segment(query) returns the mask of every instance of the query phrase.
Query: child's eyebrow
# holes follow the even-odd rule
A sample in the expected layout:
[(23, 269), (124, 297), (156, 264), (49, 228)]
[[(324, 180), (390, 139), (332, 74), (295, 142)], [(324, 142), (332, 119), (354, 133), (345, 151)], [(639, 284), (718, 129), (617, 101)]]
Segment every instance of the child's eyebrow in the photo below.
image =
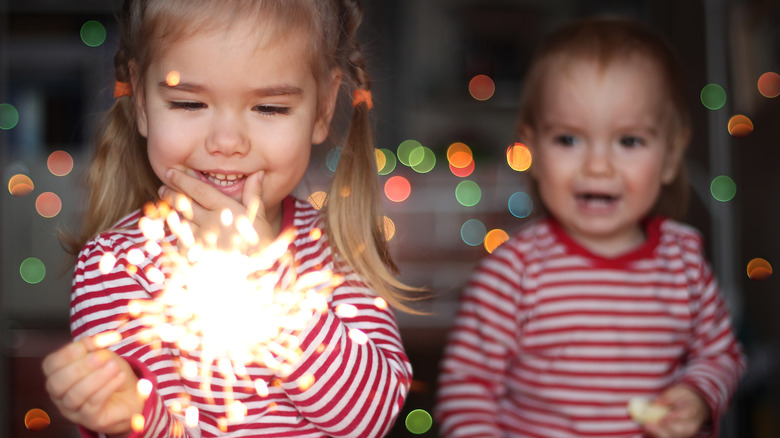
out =
[[(259, 97), (294, 95), (299, 95), (303, 94), (303, 89), (292, 85), (280, 84), (282, 85), (275, 85), (253, 89), (251, 93)], [(197, 84), (181, 82), (175, 85), (169, 85), (166, 81), (162, 81), (157, 85), (164, 90), (177, 90), (189, 92), (200, 92), (204, 91), (208, 88)]]

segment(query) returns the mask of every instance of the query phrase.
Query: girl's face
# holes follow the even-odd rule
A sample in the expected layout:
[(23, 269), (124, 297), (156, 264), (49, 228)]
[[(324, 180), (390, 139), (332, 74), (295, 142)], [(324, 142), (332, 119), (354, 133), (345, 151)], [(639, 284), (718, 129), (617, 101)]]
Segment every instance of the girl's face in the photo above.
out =
[(264, 170), (262, 191), (268, 222), (277, 223), (281, 216), (281, 201), (300, 183), (308, 164), (311, 146), (326, 139), (341, 76), (334, 74), (325, 92), (318, 94), (318, 83), (309, 64), (310, 55), (306, 37), (297, 31), (271, 38), (260, 38), (249, 23), (238, 23), (226, 31), (201, 32), (179, 40), (160, 58), (153, 61), (146, 74), (143, 92), (138, 97), (138, 123), (140, 133), (147, 138), (148, 157), (154, 171), (164, 184), (169, 184), (165, 171), (174, 168), (185, 171), (216, 188), (224, 194), (240, 202), (246, 177)]
[(562, 225), (571, 237), (596, 254), (617, 255), (638, 246), (645, 239), (640, 223), (656, 203), (662, 185), (671, 182), (676, 174), (682, 152), (674, 149), (670, 105), (665, 104), (666, 90), (655, 65), (641, 56), (633, 56), (601, 68), (595, 62), (581, 61), (564, 61), (549, 68), (542, 85), (537, 126), (524, 128), (522, 134), (533, 154), (534, 162), (531, 171), (545, 207)]

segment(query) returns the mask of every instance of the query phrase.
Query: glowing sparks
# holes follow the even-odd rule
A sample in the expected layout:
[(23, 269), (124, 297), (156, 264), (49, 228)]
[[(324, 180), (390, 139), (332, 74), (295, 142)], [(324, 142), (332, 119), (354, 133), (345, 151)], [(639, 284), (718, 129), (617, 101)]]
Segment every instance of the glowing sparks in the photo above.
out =
[(351, 304), (341, 303), (336, 308), (336, 313), (339, 317), (344, 318), (353, 318), (358, 315), (358, 311), (357, 307)]
[(367, 343), (368, 341), (368, 336), (362, 331), (358, 329), (350, 329), (348, 333), (348, 336), (355, 342), (362, 345)]
[(144, 400), (148, 398), (152, 391), (153, 387), (152, 382), (147, 379), (140, 379), (137, 384), (137, 392)]
[(315, 382), (315, 378), (313, 374), (308, 373), (298, 379), (297, 384), (298, 382), (298, 387), (301, 391), (305, 391), (309, 389)]
[(114, 345), (122, 340), (122, 336), (119, 332), (115, 331), (107, 331), (97, 335), (93, 337), (93, 342), (95, 346), (99, 349), (105, 348), (111, 345)]
[(376, 297), (374, 300), (374, 304), (378, 309), (382, 310), (387, 309), (388, 305), (387, 301), (381, 297)]
[(190, 427), (197, 427), (199, 423), (199, 411), (197, 407), (193, 406), (190, 406), (185, 409), (185, 424)]
[(145, 419), (143, 415), (141, 414), (134, 414), (131, 419), (131, 428), (134, 432), (139, 433), (143, 432), (145, 425)]
[[(292, 255), (287, 249), (295, 236), (294, 231), (285, 231), (279, 238), (262, 249), (256, 248), (258, 237), (248, 217), (222, 211), (222, 236), (212, 235), (197, 240), (188, 223), (174, 211), (165, 209), (166, 204), (160, 204), (160, 208), (144, 207), (145, 217), (139, 224), (145, 237), (151, 240), (146, 245), (127, 251), (128, 264), (139, 267), (147, 257), (141, 248), (159, 249), (165, 258), (165, 272), (156, 267), (144, 268), (148, 281), (163, 284), (163, 293), (153, 300), (136, 300), (128, 303), (128, 314), (144, 326), (143, 334), (150, 342), (174, 346), (184, 352), (178, 369), (183, 378), (198, 379), (207, 400), (214, 400), (211, 391), (212, 372), (218, 374), (221, 385), (228, 394), (232, 394), (232, 385), (247, 378), (247, 365), (251, 363), (267, 367), (279, 375), (290, 375), (302, 353), (297, 335), (309, 322), (313, 314), (327, 311), (328, 296), (341, 281), (340, 277), (327, 270), (314, 271), (300, 275), (295, 271)], [(228, 395), (225, 399), (224, 426), (244, 420), (248, 408)], [(198, 425), (198, 411), (184, 399), (179, 409), (188, 425)], [(116, 257), (106, 254), (101, 260), (101, 271), (111, 272), (116, 263)], [(253, 382), (258, 395), (266, 397), (270, 388), (262, 379)], [(164, 228), (166, 223), (177, 238), (179, 247), (175, 248), (166, 239)], [(305, 390), (313, 384), (313, 376), (298, 379), (298, 386)], [(348, 304), (340, 310), (346, 315), (353, 314)], [(352, 335), (367, 342), (367, 336), (360, 332)], [(108, 345), (119, 341), (115, 338), (103, 341)], [(223, 239), (232, 244), (225, 249)]]
[(111, 272), (115, 266), (116, 262), (116, 258), (113, 254), (109, 253), (105, 253), (101, 258), (99, 265), (99, 269), (102, 274), (107, 274)]

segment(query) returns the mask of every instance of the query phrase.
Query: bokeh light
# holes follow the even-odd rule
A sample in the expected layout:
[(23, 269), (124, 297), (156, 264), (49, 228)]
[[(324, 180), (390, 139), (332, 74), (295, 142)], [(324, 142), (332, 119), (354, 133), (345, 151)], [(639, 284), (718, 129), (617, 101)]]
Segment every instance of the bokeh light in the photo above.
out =
[(69, 153), (62, 150), (51, 152), (47, 160), (47, 167), (52, 174), (56, 176), (66, 176), (72, 171), (74, 164), (73, 159)]
[(486, 234), (484, 242), (484, 246), (488, 253), (491, 253), (501, 245), (509, 239), (508, 233), (506, 231), (499, 229), (493, 229)]
[(516, 192), (510, 196), (508, 203), (508, 209), (512, 215), (518, 218), (526, 218), (533, 212), (533, 203), (531, 197), (527, 193), (521, 192)]
[(46, 270), (44, 263), (39, 258), (31, 257), (26, 259), (21, 263), (19, 271), (21, 276), (24, 281), (30, 284), (38, 284), (45, 278)]
[(757, 86), (760, 93), (765, 97), (770, 98), (774, 98), (780, 95), (780, 74), (773, 72), (766, 72), (760, 76), (757, 82)]
[(101, 22), (91, 20), (84, 23), (81, 28), (80, 33), (81, 38), (84, 44), (90, 47), (97, 47), (101, 45), (105, 42), (107, 33), (105, 28)]
[(394, 176), (387, 180), (384, 187), (385, 194), (390, 201), (397, 202), (402, 202), (410, 196), (411, 190), (411, 186), (408, 180), (401, 176)]
[(455, 167), (451, 164), (449, 164), (450, 171), (456, 176), (463, 178), (470, 176), (474, 172), (475, 168), (475, 162), (472, 160), (469, 165), (463, 168), (459, 168)]
[(753, 124), (751, 120), (746, 115), (738, 114), (731, 117), (728, 123), (728, 131), (732, 136), (739, 137), (743, 137), (749, 134), (753, 131)]
[[(421, 143), (415, 140), (406, 140), (400, 143), (397, 149), (397, 156), (399, 161), (403, 164), (407, 166), (412, 166), (417, 163), (412, 163), (410, 159), (413, 152), (419, 148), (423, 147)], [(419, 158), (422, 159), (422, 154)]]
[(326, 166), (330, 171), (335, 173), (340, 159), (341, 152), (340, 148), (336, 147), (328, 151), (325, 162)]
[(25, 426), (28, 430), (35, 431), (39, 431), (43, 430), (49, 426), (51, 421), (49, 415), (41, 409), (35, 408), (28, 411), (25, 416)]
[(14, 128), (18, 124), (19, 120), (19, 114), (17, 109), (13, 105), (6, 103), (0, 103), (0, 129), (5, 130), (9, 130)]
[(464, 180), (459, 183), (456, 188), (455, 193), (457, 201), (462, 205), (467, 207), (471, 207), (477, 204), (481, 199), (481, 189), (476, 182), (469, 180)]
[(710, 186), (711, 194), (716, 200), (723, 202), (727, 202), (733, 199), (736, 194), (736, 190), (737, 190), (735, 182), (729, 177), (721, 174), (713, 179)]
[(179, 72), (175, 70), (171, 70), (166, 76), (166, 82), (168, 86), (174, 87), (180, 84), (181, 80), (181, 76)]
[(700, 98), (703, 105), (710, 110), (716, 110), (721, 108), (725, 105), (726, 99), (726, 93), (722, 86), (712, 83), (704, 86), (700, 94)]
[(380, 153), (384, 156), (382, 160), (384, 164), (380, 168), (378, 165), (378, 171), (379, 175), (387, 175), (393, 172), (397, 165), (397, 160), (394, 153), (388, 149), (382, 148), (378, 149), (377, 160), (379, 164), (380, 159), (378, 154)]
[(384, 235), (386, 241), (390, 241), (395, 235), (396, 231), (396, 226), (393, 220), (387, 216), (383, 216), (382, 223), (382, 227)]
[(432, 427), (433, 421), (431, 415), (426, 411), (422, 409), (415, 409), (408, 413), (405, 421), (405, 425), (408, 431), (418, 435), (426, 433)]
[(320, 210), (326, 205), (328, 197), (327, 193), (323, 191), (315, 191), (308, 197), (308, 201), (316, 210)]
[(421, 174), (427, 173), (431, 171), (435, 166), (436, 162), (436, 158), (434, 152), (429, 148), (424, 146), (414, 150), (411, 155), (421, 155), (421, 159), (417, 161), (416, 157), (412, 158), (410, 155), (410, 162), (416, 161), (416, 164), (412, 165), (412, 169)]
[(487, 229), (483, 222), (477, 219), (468, 219), (461, 227), (461, 237), (464, 243), (470, 246), (478, 246), (483, 243), (487, 232)]
[(382, 170), (385, 167), (387, 159), (384, 153), (378, 149), (375, 148), (374, 150), (377, 169), (378, 172)]
[(532, 158), (531, 153), (527, 146), (521, 143), (515, 143), (507, 148), (506, 155), (508, 165), (514, 170), (522, 172), (528, 170), (532, 163)]
[(475, 75), (470, 81), (468, 86), (470, 95), (476, 100), (483, 101), (490, 99), (494, 95), (495, 89), (495, 84), (492, 78), (486, 75)]
[(27, 176), (22, 174), (16, 174), (10, 178), (8, 186), (9, 191), (11, 195), (18, 197), (26, 196), (33, 191), (34, 187), (33, 181)]
[(750, 260), (747, 266), (747, 274), (750, 279), (757, 281), (764, 280), (770, 276), (773, 272), (771, 264), (766, 260), (762, 258), (755, 258)]
[(51, 218), (57, 216), (60, 212), (62, 208), (62, 201), (57, 194), (50, 192), (44, 192), (39, 195), (36, 200), (36, 210), (43, 218)]

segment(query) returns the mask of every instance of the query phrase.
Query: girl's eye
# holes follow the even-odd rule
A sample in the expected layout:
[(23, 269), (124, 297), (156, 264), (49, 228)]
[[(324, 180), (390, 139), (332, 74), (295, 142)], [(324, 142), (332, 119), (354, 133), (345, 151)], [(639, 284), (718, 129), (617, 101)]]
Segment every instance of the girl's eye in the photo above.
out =
[(269, 105), (259, 105), (254, 107), (254, 110), (257, 111), (263, 115), (269, 115), (267, 116), (278, 115), (288, 115), (290, 112), (290, 108), (286, 107)]
[(561, 145), (566, 146), (572, 146), (576, 144), (577, 140), (575, 136), (571, 135), (559, 135), (554, 138), (554, 142)]
[(204, 103), (191, 101), (171, 101), (168, 105), (170, 109), (177, 110), (193, 111), (206, 108), (206, 106)]
[(619, 139), (621, 145), (629, 148), (641, 146), (645, 144), (644, 140), (642, 138), (634, 136), (624, 136)]

